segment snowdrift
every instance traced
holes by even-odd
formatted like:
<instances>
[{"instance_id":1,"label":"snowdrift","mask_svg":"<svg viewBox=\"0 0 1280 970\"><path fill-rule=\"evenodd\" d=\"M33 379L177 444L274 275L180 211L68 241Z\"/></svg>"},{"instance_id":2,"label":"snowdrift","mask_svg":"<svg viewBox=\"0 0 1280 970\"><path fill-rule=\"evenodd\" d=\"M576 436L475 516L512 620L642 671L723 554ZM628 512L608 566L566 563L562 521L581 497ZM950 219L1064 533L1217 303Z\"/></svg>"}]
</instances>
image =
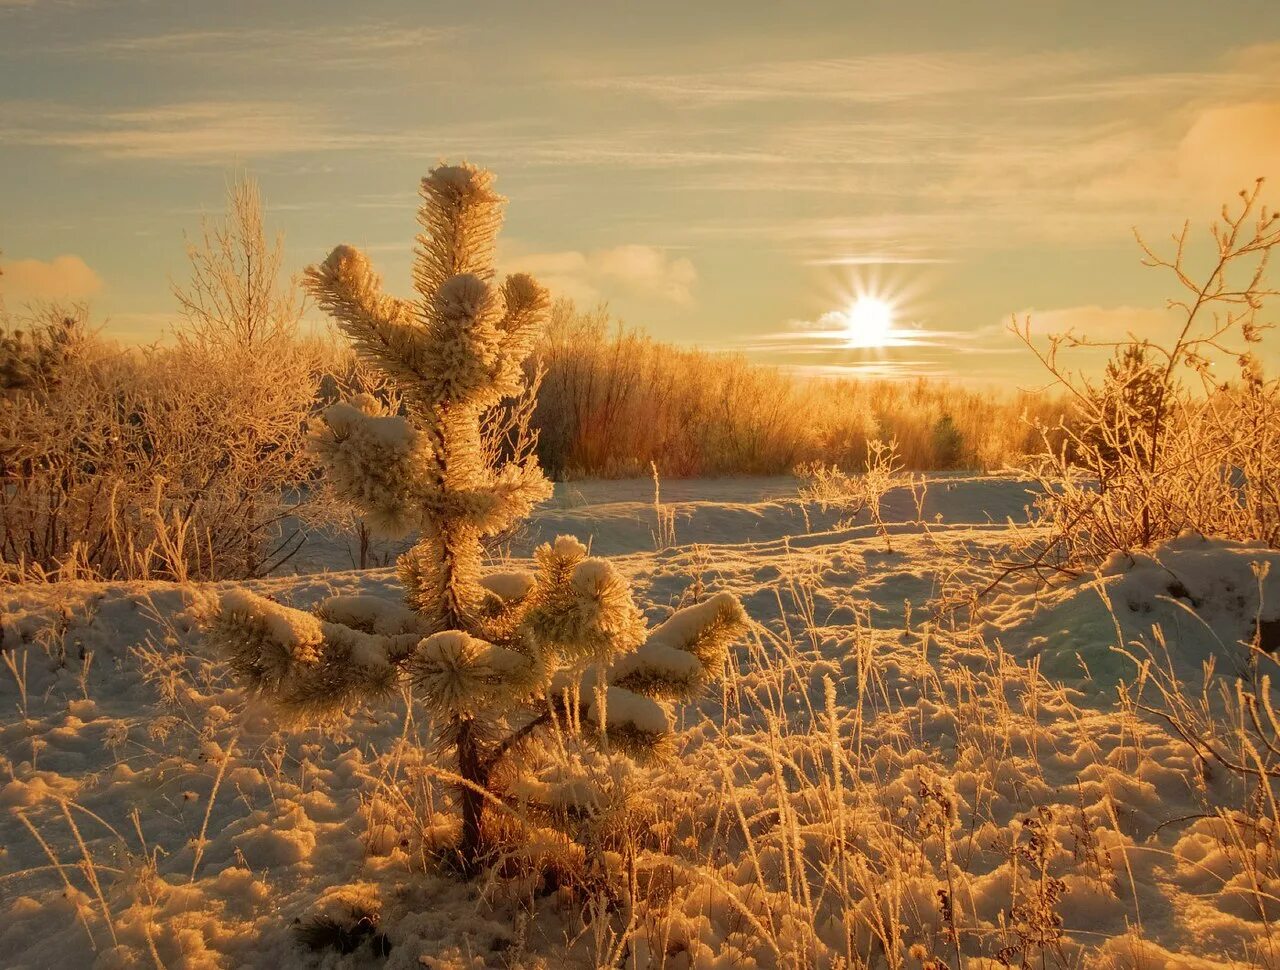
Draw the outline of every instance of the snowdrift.
<instances>
[{"instance_id":1,"label":"snowdrift","mask_svg":"<svg viewBox=\"0 0 1280 970\"><path fill-rule=\"evenodd\" d=\"M1095 576L1086 576L1054 591L1003 603L1000 618L988 625L987 634L1025 657L1039 656L1044 674L1087 690L1112 695L1119 680L1132 680L1137 672L1136 660L1150 659L1190 685L1199 681L1206 663L1219 675L1246 674L1253 643L1272 653L1278 648L1276 624L1280 619L1280 551L1187 533L1147 553L1113 554Z\"/></svg>"}]
</instances>

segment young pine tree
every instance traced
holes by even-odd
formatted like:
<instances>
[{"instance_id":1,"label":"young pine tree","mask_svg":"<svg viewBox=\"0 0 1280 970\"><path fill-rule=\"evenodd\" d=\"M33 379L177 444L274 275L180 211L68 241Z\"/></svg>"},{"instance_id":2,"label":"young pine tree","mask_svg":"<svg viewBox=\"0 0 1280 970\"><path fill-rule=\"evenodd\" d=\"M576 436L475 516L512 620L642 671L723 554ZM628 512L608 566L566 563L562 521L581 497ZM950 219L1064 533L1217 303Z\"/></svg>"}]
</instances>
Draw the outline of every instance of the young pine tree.
<instances>
[{"instance_id":1,"label":"young pine tree","mask_svg":"<svg viewBox=\"0 0 1280 970\"><path fill-rule=\"evenodd\" d=\"M964 448L964 439L951 414L944 414L934 426L932 436L935 465L940 470L951 470L960 466Z\"/></svg>"},{"instance_id":2,"label":"young pine tree","mask_svg":"<svg viewBox=\"0 0 1280 970\"><path fill-rule=\"evenodd\" d=\"M225 594L211 633L242 682L294 721L319 720L365 701L387 696L405 682L431 716L439 753L454 764L461 821L458 855L464 871L473 873L487 856L486 816L533 754L544 729L644 761L671 747L671 703L689 701L720 676L728 648L746 629L746 617L735 597L725 592L676 613L653 631L647 630L627 583L607 560L591 558L578 540L565 536L536 550L534 571L484 572L482 540L505 531L551 491L533 457L505 462L482 444L485 411L521 388L522 369L550 305L546 291L527 275L494 279L494 251L503 202L488 171L466 165L438 167L424 179L413 273L418 300L387 297L364 254L343 245L306 274L309 290L351 339L358 353L396 385L409 416L389 415L368 395L330 406L311 439L338 492L384 535L420 534L419 542L398 560L407 609L365 596L333 596L305 614L238 589Z\"/></svg>"},{"instance_id":3,"label":"young pine tree","mask_svg":"<svg viewBox=\"0 0 1280 970\"><path fill-rule=\"evenodd\" d=\"M1133 470L1146 470L1155 460L1156 424L1164 403L1171 391L1168 380L1160 367L1149 358L1150 348L1147 343L1130 342L1117 348L1106 367L1102 385L1087 398L1089 410L1082 439L1086 453L1082 456L1087 464L1091 465L1104 489L1127 467Z\"/></svg>"}]
</instances>

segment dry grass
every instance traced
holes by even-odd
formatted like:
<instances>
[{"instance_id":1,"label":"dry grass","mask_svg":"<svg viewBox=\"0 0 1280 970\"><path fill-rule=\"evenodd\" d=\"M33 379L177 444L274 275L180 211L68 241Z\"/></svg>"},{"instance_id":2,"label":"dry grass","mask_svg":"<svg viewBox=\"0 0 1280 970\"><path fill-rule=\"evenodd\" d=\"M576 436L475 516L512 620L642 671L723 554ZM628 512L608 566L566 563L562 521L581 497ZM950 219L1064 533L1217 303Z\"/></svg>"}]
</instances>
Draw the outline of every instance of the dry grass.
<instances>
[{"instance_id":1,"label":"dry grass","mask_svg":"<svg viewBox=\"0 0 1280 970\"><path fill-rule=\"evenodd\" d=\"M875 627L866 616L837 631L815 616L814 602L830 602L815 576L800 564L777 582L781 622L757 627L754 645L737 653L720 704L704 711L682 756L651 775L619 778L597 770L594 780L606 791L595 813L580 817L578 838L539 828L514 801L506 853L483 887L487 904L536 924L554 912L565 925L563 938L512 953L512 966L533 965L551 946L593 967L775 966L780 967L1143 967L1170 957L1158 943L1198 920L1214 940L1202 945L1226 966L1276 967L1278 833L1274 801L1249 784L1204 783L1192 744L1167 734L1159 719L1131 704L1100 710L964 626L925 624L912 633ZM432 764L408 762L397 752L379 788L374 841L410 840L413 855L427 869L453 830L429 825L447 791ZM1156 886L1156 870L1205 897L1173 917ZM834 635L848 638L842 660L817 647Z\"/></svg>"},{"instance_id":2,"label":"dry grass","mask_svg":"<svg viewBox=\"0 0 1280 970\"><path fill-rule=\"evenodd\" d=\"M603 309L582 313L565 301L557 305L539 360L546 369L534 422L540 433L539 458L555 478L644 476L654 461L666 477L788 473L799 464L817 462L850 470L863 467L872 441L894 439L905 468L920 470L957 467L989 469L1010 465L1040 446L1036 425L1055 425L1066 409L1062 400L1030 394L1002 397L940 382L917 380L908 382L805 379L734 356L679 348L614 325Z\"/></svg>"},{"instance_id":3,"label":"dry grass","mask_svg":"<svg viewBox=\"0 0 1280 970\"><path fill-rule=\"evenodd\" d=\"M1173 688L1154 646L1145 675L1112 706L1046 680L1035 659L1017 659L957 617L882 622L872 605L823 579L829 562L871 543L852 539L826 551L773 560L782 574L753 598L775 597L748 645L735 652L721 695L687 718L681 756L655 768L628 772L574 758L572 737L549 738L549 768L591 778L601 791L596 806L579 814L573 836L547 828L517 794L497 805L493 823L506 852L490 871L464 887L442 872L441 858L458 831L449 806L454 778L426 751L424 713L407 700L371 741L365 720L293 743L271 735L232 746L244 722L222 666L203 656L191 636L160 613L133 659L165 704L146 732L173 731L171 743L136 751L135 767L181 764L211 800L193 809L189 823L198 850L209 813L238 802L232 818L258 810L289 812L352 747L367 751L367 769L325 798L359 791L366 870L382 889L382 922L395 946L408 946L397 921L441 903L429 893L463 893L479 915L514 928L507 966L683 967L691 965L785 967L1197 967L1192 952L1225 966L1275 967L1280 963L1272 938L1280 928L1280 822L1273 793L1274 714L1242 705L1223 681L1171 703L1193 733L1184 740L1163 721L1161 697ZM58 878L87 934L104 948L115 934L144 961L150 946L173 966L159 902L182 897L187 918L212 926L220 919L218 879L206 865L187 888L195 856L156 861L142 835L123 837L105 826L75 831L83 808L66 801L26 813L31 840L49 866L13 873L23 894ZM58 660L84 620L54 609L49 632L13 652L36 669ZM703 549L664 551L688 559L694 601L723 584ZM218 778L246 778L246 768L262 771L268 792L223 787L214 806ZM921 536L911 561L942 560L956 552ZM47 717L49 699L33 696L35 718ZM1235 764L1267 766L1261 775L1229 771ZM218 752L210 763L193 763L201 746ZM92 806L122 833L127 828L97 803ZM1255 714L1268 732L1261 740L1249 725ZM828 618L837 605L851 608L851 618ZM1258 657L1260 676L1275 662Z\"/></svg>"}]
</instances>

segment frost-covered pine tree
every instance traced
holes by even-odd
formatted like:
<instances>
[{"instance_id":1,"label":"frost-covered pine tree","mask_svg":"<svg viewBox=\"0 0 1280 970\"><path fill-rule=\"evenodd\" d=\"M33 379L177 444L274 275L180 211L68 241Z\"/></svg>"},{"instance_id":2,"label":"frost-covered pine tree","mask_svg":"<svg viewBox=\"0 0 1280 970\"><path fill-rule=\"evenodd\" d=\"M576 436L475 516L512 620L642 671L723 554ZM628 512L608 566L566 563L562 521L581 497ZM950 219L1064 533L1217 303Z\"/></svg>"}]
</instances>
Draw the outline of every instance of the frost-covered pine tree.
<instances>
[{"instance_id":1,"label":"frost-covered pine tree","mask_svg":"<svg viewBox=\"0 0 1280 970\"><path fill-rule=\"evenodd\" d=\"M418 300L387 297L364 254L341 245L321 265L307 270L308 288L352 340L358 352L397 385L409 416L382 413L374 399L365 396L327 408L311 439L337 491L385 536L419 533L419 542L398 560L406 607L367 596L333 596L308 614L239 589L225 594L211 632L241 681L293 721L315 721L391 693L404 682L430 713L440 754L454 762L461 819L458 853L464 869L472 872L485 856L488 802L507 797L517 753L531 754L547 729L641 761L660 756L672 742L672 703L689 701L720 676L728 648L745 631L746 619L738 600L726 592L679 611L649 631L624 578L604 559L589 557L582 543L567 535L537 549L533 571L484 572L482 541L509 528L551 491L534 458L501 464L482 445L485 411L521 387L522 366L547 315L548 293L526 274L494 279L494 250L504 199L494 192L492 174L470 165L438 167L424 179L413 273Z\"/></svg>"}]
</instances>

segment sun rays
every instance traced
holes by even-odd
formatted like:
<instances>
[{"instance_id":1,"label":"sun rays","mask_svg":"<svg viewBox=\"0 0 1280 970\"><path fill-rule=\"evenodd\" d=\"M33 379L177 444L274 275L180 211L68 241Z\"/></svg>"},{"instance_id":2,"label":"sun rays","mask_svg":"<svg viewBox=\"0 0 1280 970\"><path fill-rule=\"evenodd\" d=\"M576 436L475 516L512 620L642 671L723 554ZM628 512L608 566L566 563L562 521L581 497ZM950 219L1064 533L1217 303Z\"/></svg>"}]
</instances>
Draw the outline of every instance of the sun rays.
<instances>
[{"instance_id":1,"label":"sun rays","mask_svg":"<svg viewBox=\"0 0 1280 970\"><path fill-rule=\"evenodd\" d=\"M894 308L888 301L875 296L859 296L844 313L847 346L853 348L877 348L889 345L894 335Z\"/></svg>"}]
</instances>

